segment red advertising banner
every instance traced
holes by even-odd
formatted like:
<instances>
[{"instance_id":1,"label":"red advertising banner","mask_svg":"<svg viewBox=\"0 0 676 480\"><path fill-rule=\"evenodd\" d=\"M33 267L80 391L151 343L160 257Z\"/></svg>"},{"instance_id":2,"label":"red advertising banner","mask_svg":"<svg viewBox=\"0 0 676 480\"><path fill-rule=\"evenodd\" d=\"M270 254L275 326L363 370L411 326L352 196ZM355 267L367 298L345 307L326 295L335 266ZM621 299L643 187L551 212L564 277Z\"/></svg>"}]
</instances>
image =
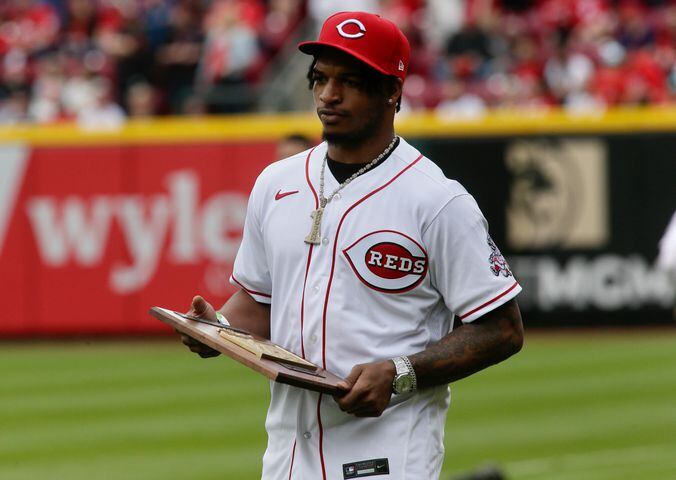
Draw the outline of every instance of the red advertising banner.
<instances>
[{"instance_id":1,"label":"red advertising banner","mask_svg":"<svg viewBox=\"0 0 676 480\"><path fill-rule=\"evenodd\" d=\"M167 330L165 326L146 315L150 306L159 305L178 310L187 310L193 295L200 293L218 307L234 290L228 281L235 255L239 246L249 192L258 173L275 158L275 142L258 141L203 144L52 147L31 147L8 144L0 145L0 301L3 306L0 324L0 337L43 335L148 333Z\"/></svg>"}]
</instances>

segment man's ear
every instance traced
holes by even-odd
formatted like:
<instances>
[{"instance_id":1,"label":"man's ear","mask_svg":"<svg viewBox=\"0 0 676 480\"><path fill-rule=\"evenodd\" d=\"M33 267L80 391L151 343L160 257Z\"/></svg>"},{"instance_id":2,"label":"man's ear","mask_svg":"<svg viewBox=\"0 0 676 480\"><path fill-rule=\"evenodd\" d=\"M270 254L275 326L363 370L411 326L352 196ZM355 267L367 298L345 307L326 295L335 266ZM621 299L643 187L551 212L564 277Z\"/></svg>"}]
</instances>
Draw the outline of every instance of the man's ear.
<instances>
[{"instance_id":1,"label":"man's ear","mask_svg":"<svg viewBox=\"0 0 676 480\"><path fill-rule=\"evenodd\" d=\"M403 89L403 80L397 77L396 77L389 84L386 101L387 101L388 105L395 105L398 103L399 99L402 95Z\"/></svg>"},{"instance_id":2,"label":"man's ear","mask_svg":"<svg viewBox=\"0 0 676 480\"><path fill-rule=\"evenodd\" d=\"M402 79L397 77L395 81L396 92L396 96L394 97L398 100L403 94L403 81Z\"/></svg>"}]
</instances>

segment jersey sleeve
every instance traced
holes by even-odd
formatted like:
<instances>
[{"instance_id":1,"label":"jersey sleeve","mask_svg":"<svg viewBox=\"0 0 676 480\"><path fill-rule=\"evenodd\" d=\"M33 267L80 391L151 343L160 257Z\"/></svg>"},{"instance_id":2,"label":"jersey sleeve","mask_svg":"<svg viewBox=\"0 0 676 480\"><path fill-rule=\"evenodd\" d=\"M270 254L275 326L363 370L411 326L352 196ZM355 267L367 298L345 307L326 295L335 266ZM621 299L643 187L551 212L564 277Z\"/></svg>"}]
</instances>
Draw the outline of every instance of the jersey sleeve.
<instances>
[{"instance_id":1,"label":"jersey sleeve","mask_svg":"<svg viewBox=\"0 0 676 480\"><path fill-rule=\"evenodd\" d=\"M465 323L473 321L515 297L521 290L504 258L488 233L488 224L473 197L468 194L462 194L455 197L446 204L423 234L423 240L429 251L431 284L440 292L447 307Z\"/></svg>"},{"instance_id":2,"label":"jersey sleeve","mask_svg":"<svg viewBox=\"0 0 676 480\"><path fill-rule=\"evenodd\" d=\"M258 180L250 195L245 220L242 239L233 267L233 272L230 278L231 283L245 291L254 298L257 302L271 304L272 285L260 220L260 205L257 201L260 186Z\"/></svg>"}]
</instances>

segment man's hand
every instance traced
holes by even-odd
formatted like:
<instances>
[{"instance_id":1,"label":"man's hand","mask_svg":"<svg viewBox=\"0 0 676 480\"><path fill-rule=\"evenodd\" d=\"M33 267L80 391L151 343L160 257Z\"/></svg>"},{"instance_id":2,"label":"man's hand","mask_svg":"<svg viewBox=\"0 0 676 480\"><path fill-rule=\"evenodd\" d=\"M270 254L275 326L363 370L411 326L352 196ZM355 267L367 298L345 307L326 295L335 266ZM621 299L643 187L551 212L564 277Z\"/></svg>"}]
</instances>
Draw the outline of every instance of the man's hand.
<instances>
[{"instance_id":1,"label":"man's hand","mask_svg":"<svg viewBox=\"0 0 676 480\"><path fill-rule=\"evenodd\" d=\"M214 308L200 296L195 296L192 301L191 306L187 314L216 322L217 320ZM200 357L205 358L214 357L219 355L221 353L187 335L178 332L181 337L182 343L186 345L192 352L197 353Z\"/></svg>"},{"instance_id":2,"label":"man's hand","mask_svg":"<svg viewBox=\"0 0 676 480\"><path fill-rule=\"evenodd\" d=\"M396 372L395 366L391 360L378 362L356 365L345 380L337 385L346 392L343 396L334 397L341 410L359 417L379 417L389 404L392 391L392 385Z\"/></svg>"}]
</instances>

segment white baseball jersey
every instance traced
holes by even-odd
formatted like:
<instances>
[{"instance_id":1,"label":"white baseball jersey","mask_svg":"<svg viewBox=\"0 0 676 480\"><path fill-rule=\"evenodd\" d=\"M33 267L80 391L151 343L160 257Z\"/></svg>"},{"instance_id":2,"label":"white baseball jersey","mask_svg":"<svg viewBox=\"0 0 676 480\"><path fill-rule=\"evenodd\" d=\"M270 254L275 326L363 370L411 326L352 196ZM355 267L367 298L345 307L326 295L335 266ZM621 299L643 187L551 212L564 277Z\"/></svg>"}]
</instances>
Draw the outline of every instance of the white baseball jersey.
<instances>
[{"instance_id":1,"label":"white baseball jersey","mask_svg":"<svg viewBox=\"0 0 676 480\"><path fill-rule=\"evenodd\" d=\"M230 281L249 293L257 301L271 304L271 340L342 377L346 376L354 365L420 352L450 332L455 314L468 323L513 298L521 289L487 231L487 224L475 201L458 182L445 178L440 168L403 140L384 163L356 178L325 207L321 224L321 245L313 246L303 242L311 227L311 212L317 208L320 172L327 147L324 143L309 151L272 164L259 175L250 197L242 242ZM437 478L442 467L445 416L451 396L447 386L426 389L406 398L396 397L380 418L358 418L342 412L332 397L272 382L270 404L266 424L269 440L263 463L263 480L338 480L371 476L400 480ZM327 167L325 174L325 196L339 186Z\"/></svg>"}]
</instances>

